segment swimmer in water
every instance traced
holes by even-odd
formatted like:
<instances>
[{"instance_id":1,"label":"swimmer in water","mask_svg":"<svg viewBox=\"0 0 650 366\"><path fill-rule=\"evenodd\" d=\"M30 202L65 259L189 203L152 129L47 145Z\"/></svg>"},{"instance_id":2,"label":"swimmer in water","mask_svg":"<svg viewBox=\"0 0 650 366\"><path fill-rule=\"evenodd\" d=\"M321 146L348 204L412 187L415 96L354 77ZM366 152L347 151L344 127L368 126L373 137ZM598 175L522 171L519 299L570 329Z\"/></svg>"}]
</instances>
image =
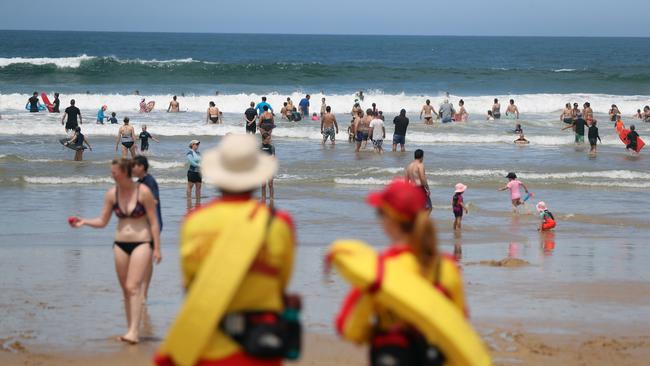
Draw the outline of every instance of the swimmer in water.
<instances>
[{"instance_id":1,"label":"swimmer in water","mask_svg":"<svg viewBox=\"0 0 650 366\"><path fill-rule=\"evenodd\" d=\"M511 119L519 119L519 113L518 108L515 104L515 103L514 99L510 99L509 104L506 111L506 118Z\"/></svg>"},{"instance_id":2,"label":"swimmer in water","mask_svg":"<svg viewBox=\"0 0 650 366\"><path fill-rule=\"evenodd\" d=\"M206 120L207 123L219 124L223 123L222 120L222 112L218 109L213 101L209 101L209 107L207 111Z\"/></svg>"},{"instance_id":3,"label":"swimmer in water","mask_svg":"<svg viewBox=\"0 0 650 366\"><path fill-rule=\"evenodd\" d=\"M177 113L181 110L179 110L180 106L179 102L177 101L177 97L175 94L172 99L172 101L170 101L167 111L169 113Z\"/></svg>"},{"instance_id":4,"label":"swimmer in water","mask_svg":"<svg viewBox=\"0 0 650 366\"><path fill-rule=\"evenodd\" d=\"M108 120L108 116L107 118L104 113L106 111L107 107L108 106L104 105L98 110L96 121L96 124L104 124L104 120Z\"/></svg>"},{"instance_id":5,"label":"swimmer in water","mask_svg":"<svg viewBox=\"0 0 650 366\"><path fill-rule=\"evenodd\" d=\"M426 199L424 208L430 216L432 209L432 204L430 196L430 191L427 180L426 175L423 159L424 153L422 149L417 149L414 153L414 160L406 167L405 172L405 177L407 181L413 184L421 189L425 195Z\"/></svg>"},{"instance_id":6,"label":"swimmer in water","mask_svg":"<svg viewBox=\"0 0 650 366\"><path fill-rule=\"evenodd\" d=\"M432 125L433 123L433 117L435 114L435 118L438 119L439 117L432 105L429 99L427 99L422 107L420 114L420 119L421 121L424 116L424 122L428 125Z\"/></svg>"},{"instance_id":7,"label":"swimmer in water","mask_svg":"<svg viewBox=\"0 0 650 366\"><path fill-rule=\"evenodd\" d=\"M139 133L140 145L140 149L143 154L147 153L149 149L149 141L147 140L151 139L156 142L159 143L160 141L149 133L147 130L147 125L145 124L143 125L142 126L142 130L140 134Z\"/></svg>"},{"instance_id":8,"label":"swimmer in water","mask_svg":"<svg viewBox=\"0 0 650 366\"><path fill-rule=\"evenodd\" d=\"M597 154L597 143L599 140L602 144L602 142L600 138L596 120L593 120L591 125L588 126L588 138L590 145L590 154L594 155Z\"/></svg>"},{"instance_id":9,"label":"swimmer in water","mask_svg":"<svg viewBox=\"0 0 650 366\"><path fill-rule=\"evenodd\" d=\"M92 148L89 142L81 132L81 127L77 126L74 133L70 139L63 139L66 141L62 144L67 147L73 147L75 151L75 155L74 160L77 161L83 161L83 153L85 148L84 144L88 147L91 152Z\"/></svg>"},{"instance_id":10,"label":"swimmer in water","mask_svg":"<svg viewBox=\"0 0 650 366\"><path fill-rule=\"evenodd\" d=\"M122 157L126 158L130 152L132 159L136 156L135 142L136 138L133 126L128 125L130 121L128 117L125 117L123 121L124 124L119 129L116 141L116 146L115 151L118 151L119 145L122 144Z\"/></svg>"}]
</instances>

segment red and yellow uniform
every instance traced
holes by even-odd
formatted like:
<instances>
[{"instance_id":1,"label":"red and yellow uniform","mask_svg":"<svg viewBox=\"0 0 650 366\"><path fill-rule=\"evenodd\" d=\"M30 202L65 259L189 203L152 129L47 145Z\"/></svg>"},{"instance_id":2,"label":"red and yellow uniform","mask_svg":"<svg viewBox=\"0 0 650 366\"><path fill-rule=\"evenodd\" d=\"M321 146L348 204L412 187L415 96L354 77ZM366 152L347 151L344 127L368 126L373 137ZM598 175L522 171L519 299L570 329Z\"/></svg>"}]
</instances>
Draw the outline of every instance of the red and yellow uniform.
<instances>
[{"instance_id":1,"label":"red and yellow uniform","mask_svg":"<svg viewBox=\"0 0 650 366\"><path fill-rule=\"evenodd\" d=\"M376 332L387 332L402 329L408 327L417 328L417 326L407 324L394 313L373 300L372 290L363 292L358 289L353 289L348 295L336 320L336 328L340 335L346 339L358 343L369 343ZM462 276L454 258L446 255L438 255L435 265L430 273L423 274L431 285L443 293L462 313L467 314L464 295ZM411 269L418 274L422 274L416 258L409 247L404 245L394 245L381 254L381 259L387 261L398 261L406 267Z\"/></svg>"},{"instance_id":2,"label":"red and yellow uniform","mask_svg":"<svg viewBox=\"0 0 650 366\"><path fill-rule=\"evenodd\" d=\"M290 278L293 265L295 238L292 219L286 212L274 212L268 224L266 238L261 250L248 271L228 307L226 313L257 311L283 312L283 301L283 295ZM212 244L224 229L234 224L232 219L259 210L269 209L247 195L223 197L188 214L182 225L180 252L184 288L189 288L203 261L210 253ZM239 365L243 366L272 365L281 365L281 360L264 361L248 357L237 343L216 328L202 353L197 365L204 366ZM158 365L169 365L169 358L159 357L155 360ZM231 245L237 246L238 242Z\"/></svg>"}]
</instances>

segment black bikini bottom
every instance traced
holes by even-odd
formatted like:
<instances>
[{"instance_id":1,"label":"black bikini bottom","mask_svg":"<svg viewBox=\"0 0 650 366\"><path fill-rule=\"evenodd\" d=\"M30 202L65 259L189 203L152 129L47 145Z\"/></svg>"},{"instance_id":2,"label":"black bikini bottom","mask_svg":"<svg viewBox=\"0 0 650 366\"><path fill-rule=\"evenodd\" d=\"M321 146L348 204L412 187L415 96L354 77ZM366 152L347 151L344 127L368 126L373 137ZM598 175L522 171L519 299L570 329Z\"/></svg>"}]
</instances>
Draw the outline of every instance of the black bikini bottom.
<instances>
[{"instance_id":1,"label":"black bikini bottom","mask_svg":"<svg viewBox=\"0 0 650 366\"><path fill-rule=\"evenodd\" d=\"M147 244L147 242L153 251L154 246L153 245L153 241L145 242L121 242L115 241L114 244L116 245L123 251L128 255L130 256L135 249L137 247L142 244Z\"/></svg>"}]
</instances>

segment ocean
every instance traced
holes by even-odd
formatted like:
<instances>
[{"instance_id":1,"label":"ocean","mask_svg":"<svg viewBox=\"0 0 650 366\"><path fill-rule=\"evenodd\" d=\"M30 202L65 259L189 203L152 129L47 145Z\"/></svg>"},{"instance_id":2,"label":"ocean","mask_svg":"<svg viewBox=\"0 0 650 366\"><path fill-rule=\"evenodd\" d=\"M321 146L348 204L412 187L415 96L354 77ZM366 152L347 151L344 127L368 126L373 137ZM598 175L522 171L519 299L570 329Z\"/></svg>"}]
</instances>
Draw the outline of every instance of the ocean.
<instances>
[{"instance_id":1,"label":"ocean","mask_svg":"<svg viewBox=\"0 0 650 366\"><path fill-rule=\"evenodd\" d=\"M118 283L114 279L111 249L113 221L107 229L72 231L65 222L68 215L98 216L103 194L111 185L109 161L114 158L118 125L95 125L96 111L104 104L121 119L128 116L138 132L143 124L162 142L150 144L151 172L160 183L165 230L162 237L164 259L155 276L149 307L154 339L162 337L182 298L176 249L179 225L188 208L185 197L187 143L199 138L202 151L215 146L224 134L244 132L243 112L251 102L266 96L277 111L287 96L297 103L307 92L312 95L312 110L319 111L322 96L333 109L341 129L336 146L322 146L318 121L280 122L272 134L281 168L275 180L276 205L295 214L300 252L292 287L309 295L305 315L309 331L331 332L331 319L346 287L338 281L322 281L322 255L329 241L344 237L360 238L380 247L388 244L372 212L364 203L365 195L401 173L417 147L425 150L425 161L443 252L456 252L464 268L471 313L482 323L495 319L534 320L570 331L630 325L650 312L648 302L578 296L584 284L601 284L605 290L627 283L650 281L648 238L650 234L650 161L645 150L638 156L629 156L606 116L611 103L619 105L627 125L635 123L640 135L647 138L650 124L632 119L632 114L650 102L650 58L646 39L628 38L425 37L191 34L0 31L0 198L4 213L0 218L0 289L4 290L0 307L12 316L0 318L0 339L26 329L36 329L34 344L73 348L81 344L97 350L107 343L102 337L122 329ZM363 108L375 102L387 117L387 144L393 136L392 118L404 107L411 121L406 138L408 152L376 155L369 149L357 154L347 140L350 112L357 91L364 91ZM74 153L58 144L65 134L58 114L28 113L23 107L32 92L61 93L62 111L74 97L84 116L83 132L93 146L81 163L71 161ZM584 148L575 146L573 133L558 119L565 102L592 103L603 140L596 157L589 157ZM424 126L418 115L425 98L438 106L447 92L454 105L462 98L470 115L469 122ZM509 98L516 100L529 146L513 145L515 120L485 121L493 98L500 98L503 113ZM516 172L536 196L519 215L512 215L508 193L498 192L510 170ZM469 185L465 197L471 212L464 218L462 236L453 235L450 203L455 183ZM533 205L543 199L558 219L559 226L551 239L539 235ZM213 100L224 113L225 125L205 124L208 102ZM515 257L530 263L522 268L499 268L478 263ZM153 113L137 113L140 98L157 101ZM164 112L173 94L178 96L182 114ZM203 189L203 203L217 196L213 188ZM560 287L567 297L550 296ZM38 301L53 305L43 309Z\"/></svg>"}]
</instances>

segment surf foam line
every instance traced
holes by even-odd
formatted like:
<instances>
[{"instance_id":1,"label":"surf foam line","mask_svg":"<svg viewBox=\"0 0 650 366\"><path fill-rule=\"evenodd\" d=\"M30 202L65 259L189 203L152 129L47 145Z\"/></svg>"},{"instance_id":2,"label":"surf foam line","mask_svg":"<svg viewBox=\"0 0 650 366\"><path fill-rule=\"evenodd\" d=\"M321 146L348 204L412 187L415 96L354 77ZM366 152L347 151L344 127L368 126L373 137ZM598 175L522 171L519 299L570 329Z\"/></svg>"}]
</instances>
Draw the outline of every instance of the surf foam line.
<instances>
[{"instance_id":1,"label":"surf foam line","mask_svg":"<svg viewBox=\"0 0 650 366\"><path fill-rule=\"evenodd\" d=\"M525 114L560 113L566 102L577 102L581 105L586 101L590 102L595 113L607 114L611 105L615 102L626 115L631 115L638 109L650 103L650 96L640 95L619 95L575 93L571 94L525 94L472 96L450 95L449 100L456 106L459 99L463 99L472 120L485 120L486 111L491 108L494 97L500 98L503 115L509 99L514 99L523 118L526 118ZM190 95L182 96L179 89L178 98L182 111L197 112L206 112L209 101L214 101L223 112L242 114L251 101L259 102L262 96L266 96L277 114L288 96L291 98L296 106L305 95L304 91L295 91L289 94L280 93L270 90L266 93L242 93L215 95ZM155 101L158 105L156 111L165 110L173 95L169 94L145 95L121 94L76 94L61 94L62 110L67 106L70 99L75 99L79 108L97 111L103 105L107 105L109 112L133 112L139 110L139 103L142 98ZM372 103L376 103L379 109L388 114L397 114L403 108L410 114L418 115L425 100L429 98L436 109L445 97L438 95L417 95L401 93L395 94L384 94L379 90L366 93L361 105L364 109L370 107ZM312 93L311 110L318 112L321 98L325 96L327 105L331 106L334 113L349 113L356 98L354 94L330 94ZM0 107L5 110L23 110L30 95L13 93L14 94L0 94ZM74 64L81 61L72 59L61 63ZM45 90L50 96L57 90Z\"/></svg>"}]
</instances>

